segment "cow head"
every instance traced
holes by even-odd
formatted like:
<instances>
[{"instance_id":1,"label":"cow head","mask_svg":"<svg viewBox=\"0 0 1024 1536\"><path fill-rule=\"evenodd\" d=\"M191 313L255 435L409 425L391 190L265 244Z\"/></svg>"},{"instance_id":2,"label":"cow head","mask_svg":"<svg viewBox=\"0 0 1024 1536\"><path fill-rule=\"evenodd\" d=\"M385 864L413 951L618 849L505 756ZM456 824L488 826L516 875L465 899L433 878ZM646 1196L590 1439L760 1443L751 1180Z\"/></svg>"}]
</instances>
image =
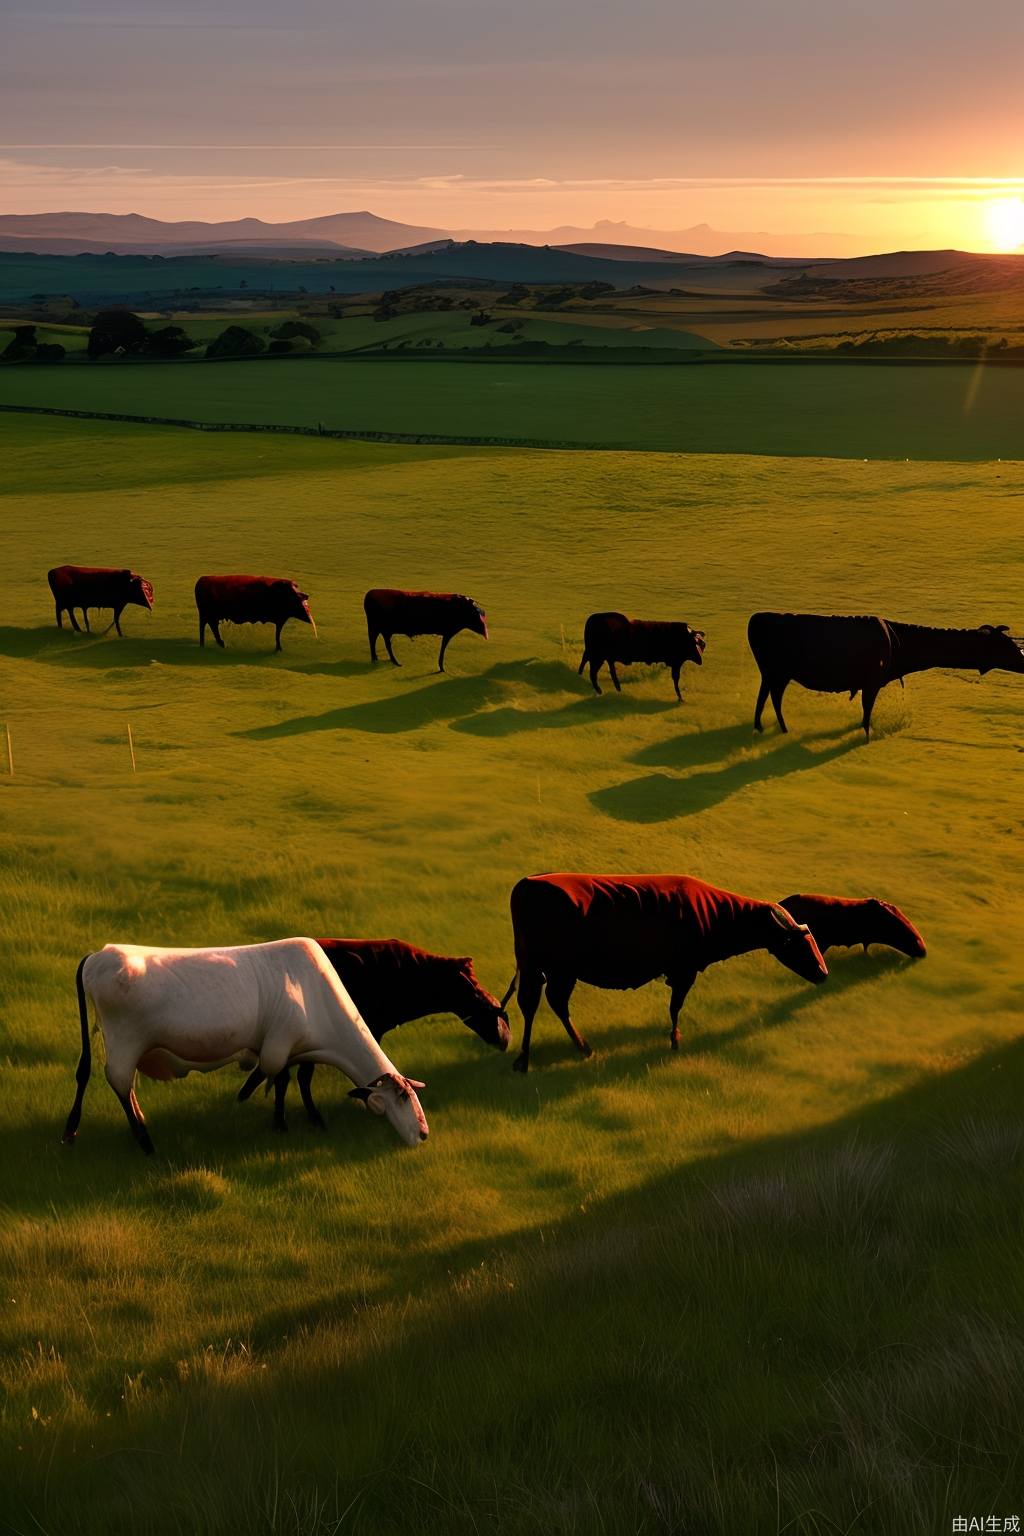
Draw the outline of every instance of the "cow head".
<instances>
[{"instance_id":1,"label":"cow head","mask_svg":"<svg viewBox=\"0 0 1024 1536\"><path fill-rule=\"evenodd\" d=\"M686 625L688 634L692 647L692 653L684 656L684 660L692 660L697 666L702 665L703 654L706 648L706 641L705 632L691 629Z\"/></svg>"},{"instance_id":2,"label":"cow head","mask_svg":"<svg viewBox=\"0 0 1024 1536\"><path fill-rule=\"evenodd\" d=\"M128 591L127 602L151 610L153 606L153 588L151 583L136 572L126 570L122 573L128 585Z\"/></svg>"},{"instance_id":3,"label":"cow head","mask_svg":"<svg viewBox=\"0 0 1024 1536\"><path fill-rule=\"evenodd\" d=\"M470 599L466 599L466 611L465 628L471 632L479 634L484 638L488 638L488 633L485 612L482 607Z\"/></svg>"},{"instance_id":4,"label":"cow head","mask_svg":"<svg viewBox=\"0 0 1024 1536\"><path fill-rule=\"evenodd\" d=\"M895 905L872 898L868 905L871 913L870 938L865 937L865 948L868 942L883 944L912 958L923 958L927 953L924 941L918 930Z\"/></svg>"},{"instance_id":5,"label":"cow head","mask_svg":"<svg viewBox=\"0 0 1024 1536\"><path fill-rule=\"evenodd\" d=\"M424 1083L407 1078L394 1070L384 1072L368 1085L351 1090L349 1096L361 1100L373 1114L387 1117L401 1139L413 1147L428 1138L429 1131L428 1124L415 1090L425 1087Z\"/></svg>"},{"instance_id":6,"label":"cow head","mask_svg":"<svg viewBox=\"0 0 1024 1536\"><path fill-rule=\"evenodd\" d=\"M1024 652L1018 642L1011 637L1007 625L996 625L986 624L979 627L978 634L981 641L978 664L979 674L983 675L991 670L1005 670L1019 673L1024 672Z\"/></svg>"},{"instance_id":7,"label":"cow head","mask_svg":"<svg viewBox=\"0 0 1024 1536\"><path fill-rule=\"evenodd\" d=\"M475 976L472 958L462 957L454 962L454 974L450 1009L484 1042L502 1051L507 1050L510 1033L508 1015L498 1001L481 986Z\"/></svg>"},{"instance_id":8,"label":"cow head","mask_svg":"<svg viewBox=\"0 0 1024 1536\"><path fill-rule=\"evenodd\" d=\"M288 615L308 624L313 628L314 637L318 638L315 623L312 618L309 606L309 599L307 594L298 589L294 581L291 585L292 604Z\"/></svg>"},{"instance_id":9,"label":"cow head","mask_svg":"<svg viewBox=\"0 0 1024 1536\"><path fill-rule=\"evenodd\" d=\"M805 980L818 985L828 978L828 970L808 925L798 923L783 906L773 905L768 908L769 920L766 947L777 960Z\"/></svg>"}]
</instances>

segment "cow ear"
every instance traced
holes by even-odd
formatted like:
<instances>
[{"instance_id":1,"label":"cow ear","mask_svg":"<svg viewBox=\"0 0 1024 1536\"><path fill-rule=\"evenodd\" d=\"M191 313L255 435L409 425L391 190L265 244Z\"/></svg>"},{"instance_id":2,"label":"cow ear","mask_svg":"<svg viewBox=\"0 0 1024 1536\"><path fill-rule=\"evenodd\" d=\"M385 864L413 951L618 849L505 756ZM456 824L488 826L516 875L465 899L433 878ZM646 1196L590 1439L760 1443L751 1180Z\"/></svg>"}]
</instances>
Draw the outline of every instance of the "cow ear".
<instances>
[{"instance_id":1,"label":"cow ear","mask_svg":"<svg viewBox=\"0 0 1024 1536\"><path fill-rule=\"evenodd\" d=\"M372 1091L366 1087L356 1087L349 1092L348 1096L366 1103L369 1099Z\"/></svg>"},{"instance_id":2,"label":"cow ear","mask_svg":"<svg viewBox=\"0 0 1024 1536\"><path fill-rule=\"evenodd\" d=\"M785 908L777 905L772 905L770 909L772 917L776 924L787 931L791 931L800 927L792 916Z\"/></svg>"},{"instance_id":3,"label":"cow ear","mask_svg":"<svg viewBox=\"0 0 1024 1536\"><path fill-rule=\"evenodd\" d=\"M383 1116L386 1112L386 1101L383 1094L378 1090L375 1089L369 1093L366 1101L368 1109L376 1115Z\"/></svg>"}]
</instances>

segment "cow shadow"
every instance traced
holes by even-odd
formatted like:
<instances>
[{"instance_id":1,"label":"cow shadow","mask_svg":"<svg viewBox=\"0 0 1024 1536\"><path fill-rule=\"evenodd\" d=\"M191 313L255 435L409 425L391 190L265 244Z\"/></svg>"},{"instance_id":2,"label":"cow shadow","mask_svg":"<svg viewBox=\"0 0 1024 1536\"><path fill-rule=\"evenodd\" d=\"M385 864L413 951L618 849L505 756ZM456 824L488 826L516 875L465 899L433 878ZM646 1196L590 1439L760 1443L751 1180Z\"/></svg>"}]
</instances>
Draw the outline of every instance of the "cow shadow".
<instances>
[{"instance_id":1,"label":"cow shadow","mask_svg":"<svg viewBox=\"0 0 1024 1536\"><path fill-rule=\"evenodd\" d=\"M95 1062L78 1137L72 1146L64 1146L60 1139L74 1094L73 1072L69 1068L63 1093L26 1121L0 1123L0 1161L8 1173L7 1202L25 1211L44 1209L54 1202L63 1210L104 1206L115 1196L144 1205L190 1204L189 1185L195 1170L213 1170L229 1184L236 1178L248 1187L279 1188L328 1161L363 1166L409 1151L386 1122L341 1097L349 1085L321 1092L326 1130L309 1125L293 1086L288 1109L288 1131L282 1135L271 1127L271 1100L259 1092L249 1104L235 1102L245 1075L223 1074L222 1093L189 1092L188 1082L172 1084L168 1095L153 1093L154 1085L143 1080L137 1089L156 1152L147 1158L136 1147L125 1120ZM201 1209L203 1194L201 1181L196 1202Z\"/></svg>"},{"instance_id":2,"label":"cow shadow","mask_svg":"<svg viewBox=\"0 0 1024 1536\"><path fill-rule=\"evenodd\" d=\"M445 723L475 711L494 697L494 685L484 676L469 678L444 678L427 686L376 700L342 707L316 715L302 716L236 732L237 737L254 740L270 740L323 731L355 731L386 735L412 732L437 723Z\"/></svg>"},{"instance_id":3,"label":"cow shadow","mask_svg":"<svg viewBox=\"0 0 1024 1536\"><path fill-rule=\"evenodd\" d=\"M609 719L659 714L676 707L673 703L647 699L628 699L617 695L607 702L588 690L588 694L556 708L542 709L521 709L515 706L503 706L452 722L450 729L475 736L498 738L522 732L598 724Z\"/></svg>"},{"instance_id":4,"label":"cow shadow","mask_svg":"<svg viewBox=\"0 0 1024 1536\"><path fill-rule=\"evenodd\" d=\"M505 702L509 685L524 684L540 692L562 692L570 685L562 663L528 659L496 664L484 672L470 676L434 675L425 685L315 715L294 718L236 732L237 736L258 741L322 731L351 730L383 735L413 732L433 724L465 721L489 705ZM385 664L388 679L395 674L389 664Z\"/></svg>"},{"instance_id":5,"label":"cow shadow","mask_svg":"<svg viewBox=\"0 0 1024 1536\"><path fill-rule=\"evenodd\" d=\"M862 746L865 740L859 732L842 731L828 734L842 736L830 745L815 751L803 741L785 741L780 745L729 764L719 769L673 777L665 773L655 773L592 792L588 798L596 809L616 820L644 823L652 823L694 815L712 808L750 785L811 770L833 761ZM732 738L732 731L745 728L728 728L722 735ZM687 743L695 738L683 737Z\"/></svg>"},{"instance_id":6,"label":"cow shadow","mask_svg":"<svg viewBox=\"0 0 1024 1536\"><path fill-rule=\"evenodd\" d=\"M867 985L895 977L915 965L915 961L889 950L863 955L840 949L825 954L830 977L821 987L800 984L798 978L792 978L795 990L788 990L769 1005L737 1019L737 1023L720 1028L705 1028L701 1023L700 985L698 981L680 1015L680 1047L678 1053L669 1053L681 1059L718 1052L791 1023L805 1010L825 998L841 995ZM597 1051L602 1041L610 1048L631 1041L637 1033L637 1025L615 1025L595 1036L591 1043ZM667 1044L669 1033L668 991L665 987L664 1012L652 1017L651 1025L639 1027L653 1030L656 1040Z\"/></svg>"},{"instance_id":7,"label":"cow shadow","mask_svg":"<svg viewBox=\"0 0 1024 1536\"><path fill-rule=\"evenodd\" d=\"M278 654L274 649L272 628L266 645L254 643L250 636L245 643L237 635L232 646L230 626L225 630L226 647L222 650L211 640L202 648L194 634L171 637L150 637L133 633L129 627L121 638L104 625L95 625L91 633L46 626L29 629L0 626L0 655L74 668L105 670L129 668L146 669L153 663L177 667L216 667L271 664L277 669L309 674L321 671L337 676L357 675L366 668L345 660L332 663L296 662L297 650L289 652L287 628L284 633L284 650ZM130 610L122 618L122 624L131 626Z\"/></svg>"}]
</instances>

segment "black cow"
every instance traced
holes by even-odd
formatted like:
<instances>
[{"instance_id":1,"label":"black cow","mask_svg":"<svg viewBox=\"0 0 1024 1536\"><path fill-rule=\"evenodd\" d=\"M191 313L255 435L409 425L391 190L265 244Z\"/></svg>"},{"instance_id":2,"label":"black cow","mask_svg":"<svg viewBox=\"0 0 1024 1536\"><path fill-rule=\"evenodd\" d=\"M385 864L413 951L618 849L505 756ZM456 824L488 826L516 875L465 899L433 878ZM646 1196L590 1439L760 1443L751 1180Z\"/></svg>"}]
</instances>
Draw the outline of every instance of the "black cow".
<instances>
[{"instance_id":1,"label":"black cow","mask_svg":"<svg viewBox=\"0 0 1024 1536\"><path fill-rule=\"evenodd\" d=\"M682 700L679 683L681 669L686 660L701 666L705 643L704 631L691 629L686 623L630 619L617 611L591 614L586 621L584 632L584 650L578 670L579 676L589 662L591 684L597 693L602 693L597 680L601 666L606 662L616 691L621 691L615 664L664 664L670 667L677 700Z\"/></svg>"},{"instance_id":2,"label":"black cow","mask_svg":"<svg viewBox=\"0 0 1024 1536\"><path fill-rule=\"evenodd\" d=\"M524 1021L523 1047L513 1066L522 1073L528 1070L532 1025L542 991L578 1050L588 1056L591 1049L570 1020L569 1001L578 980L607 989L634 989L662 977L670 987L671 1047L678 1049L678 1013L698 974L715 962L764 948L791 971L816 984L829 974L811 932L777 904L740 896L687 876L665 875L620 876L555 873L521 879L510 894L517 971L501 1005L516 991Z\"/></svg>"},{"instance_id":3,"label":"black cow","mask_svg":"<svg viewBox=\"0 0 1024 1536\"><path fill-rule=\"evenodd\" d=\"M202 576L195 585L195 596L199 617L199 644L205 647L205 628L209 626L217 645L225 648L218 628L221 621L243 624L269 623L275 625L276 651L281 652L281 632L287 620L294 618L311 626L316 637L316 626L310 611L308 595L300 590L294 581L282 578L246 575Z\"/></svg>"},{"instance_id":4,"label":"black cow","mask_svg":"<svg viewBox=\"0 0 1024 1536\"><path fill-rule=\"evenodd\" d=\"M383 638L389 659L396 666L400 665L392 650L392 636L399 634L412 638L422 635L441 636L437 670L443 673L446 648L453 637L464 629L488 638L485 612L481 606L469 597L460 594L406 591L397 589L372 589L364 596L364 610L367 622L371 661L377 663L377 638Z\"/></svg>"},{"instance_id":5,"label":"black cow","mask_svg":"<svg viewBox=\"0 0 1024 1536\"><path fill-rule=\"evenodd\" d=\"M864 731L868 735L873 706L881 688L914 672L939 667L978 669L980 675L994 669L1024 673L1024 654L1005 626L983 625L975 629L948 629L907 624L874 616L829 616L760 611L749 618L748 641L762 676L754 717L755 730L762 731L762 710L769 695L781 730L788 731L782 713L782 698L791 680L813 691L862 693Z\"/></svg>"},{"instance_id":6,"label":"black cow","mask_svg":"<svg viewBox=\"0 0 1024 1536\"><path fill-rule=\"evenodd\" d=\"M130 604L153 610L153 588L150 582L137 573L128 569L83 567L64 565L49 570L47 579L55 601L57 626L63 628L63 613L67 611L73 630L81 632L75 614L76 607L82 609L86 632L90 632L88 608L113 609L113 619L104 634L113 626L121 637L120 618L124 608Z\"/></svg>"},{"instance_id":7,"label":"black cow","mask_svg":"<svg viewBox=\"0 0 1024 1536\"><path fill-rule=\"evenodd\" d=\"M317 940L378 1044L384 1033L403 1024L433 1014L454 1014L484 1042L503 1051L507 1048L509 1036L508 1018L501 1004L477 981L471 957L442 957L397 939L351 939L325 938ZM314 1064L302 1063L296 1072L302 1100L312 1124L324 1124L310 1093ZM287 1066L275 1080L274 1128L285 1131L284 1105L290 1074ZM258 1069L251 1074L237 1096L245 1101L265 1078Z\"/></svg>"}]
</instances>

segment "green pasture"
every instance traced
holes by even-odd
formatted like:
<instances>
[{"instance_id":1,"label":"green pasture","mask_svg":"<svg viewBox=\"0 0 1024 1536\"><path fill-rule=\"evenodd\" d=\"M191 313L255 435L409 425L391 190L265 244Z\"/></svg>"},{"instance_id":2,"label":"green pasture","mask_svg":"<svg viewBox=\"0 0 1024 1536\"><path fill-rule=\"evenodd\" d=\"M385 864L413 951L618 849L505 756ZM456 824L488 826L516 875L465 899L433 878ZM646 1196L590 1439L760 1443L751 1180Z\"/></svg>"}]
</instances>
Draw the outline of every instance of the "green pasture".
<instances>
[{"instance_id":1,"label":"green pasture","mask_svg":"<svg viewBox=\"0 0 1024 1536\"><path fill-rule=\"evenodd\" d=\"M10 727L13 778L0 734L0 1274L0 1530L19 1534L541 1536L948 1531L956 1514L1021 1513L1022 1273L1021 827L1024 678L934 672L884 692L866 745L850 700L791 691L788 736L750 731L757 677L744 640L747 614L763 606L885 613L925 623L1024 625L1020 465L417 448L1 416L0 727ZM452 1019L425 1020L384 1038L399 1068L422 1079L432 1138L414 1152L346 1097L340 1075L317 1073L327 1132L309 1129L295 1099L288 1136L273 1135L266 1100L236 1105L237 1072L139 1087L157 1156L140 1157L96 1058L78 1145L59 1146L80 1044L73 978L80 955L113 939L200 946L298 934L390 934L475 959L483 983L500 994L513 971L506 898L519 875L554 868L684 871L763 898L820 890L895 900L922 928L930 953L916 964L886 951L832 953L828 984L810 988L762 953L708 971L690 994L681 1052L667 1051L667 991L577 992L573 1011L596 1054L580 1060L549 1011L539 1014L527 1079ZM706 665L686 668L681 706L663 669L625 669L623 694L595 697L576 671L585 614L608 607L689 621L708 631ZM395 641L402 669L368 664L360 597L374 584L465 590L486 606L492 638L458 637L438 678L433 641ZM292 623L277 657L268 631L226 627L227 650L198 649L192 586L201 573L241 570L293 576L309 592L321 639ZM132 564L154 582L155 610L126 609L123 638L56 631L44 572L62 562ZM95 388L133 390L198 374L177 369L97 373ZM376 388L371 371L353 369L349 410ZM284 377L276 366L233 375L243 385ZM425 414L445 375L420 373ZM462 371L485 392L490 370Z\"/></svg>"},{"instance_id":2,"label":"green pasture","mask_svg":"<svg viewBox=\"0 0 1024 1536\"><path fill-rule=\"evenodd\" d=\"M755 363L592 366L574 364L285 358L233 363L117 363L47 368L22 366L0 369L0 402L220 422L291 425L353 430L563 442L620 449L876 459L1012 459L1024 453L1024 368L894 365L859 363ZM247 460L263 450L251 445L240 450ZM180 450L186 461L195 449Z\"/></svg>"}]
</instances>

